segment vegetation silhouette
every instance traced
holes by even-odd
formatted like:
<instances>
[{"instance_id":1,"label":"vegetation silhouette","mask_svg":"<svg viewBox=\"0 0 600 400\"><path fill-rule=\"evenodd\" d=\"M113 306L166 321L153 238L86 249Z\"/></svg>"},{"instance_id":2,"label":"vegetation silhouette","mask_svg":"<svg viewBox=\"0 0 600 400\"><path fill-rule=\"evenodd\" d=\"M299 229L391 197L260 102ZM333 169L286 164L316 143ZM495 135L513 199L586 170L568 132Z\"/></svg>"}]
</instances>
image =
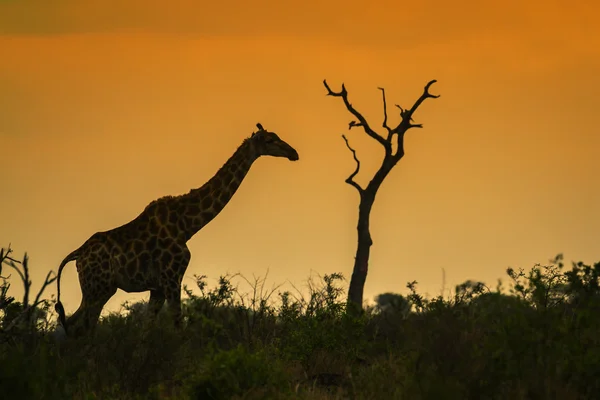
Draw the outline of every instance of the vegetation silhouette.
<instances>
[{"instance_id":1,"label":"vegetation silhouette","mask_svg":"<svg viewBox=\"0 0 600 400\"><path fill-rule=\"evenodd\" d=\"M184 285L183 329L175 329L168 313L160 313L155 321L147 316L148 302L124 303L122 311L101 318L94 335L65 341L55 341L56 317L46 299L17 309L10 309L17 301L10 297L7 276L0 287L0 385L4 399L84 399L97 398L140 399L403 399L534 399L539 398L594 399L600 390L600 292L599 288L600 264L575 263L567 271L560 255L544 266L536 265L528 271L507 269L510 285L506 291L500 282L493 291L481 282L466 281L446 297L426 298L418 293L415 282L407 283L407 294L384 293L360 315L349 311L343 288L344 276L336 273L309 279L308 295L275 287L266 290L265 279L246 280L253 288L248 294L236 289L241 275L222 276L210 289L205 276L196 276L193 289ZM2 265L16 261L4 249ZM28 291L32 281L22 280ZM35 323L13 323L18 319Z\"/></svg>"},{"instance_id":2,"label":"vegetation silhouette","mask_svg":"<svg viewBox=\"0 0 600 400\"><path fill-rule=\"evenodd\" d=\"M148 302L124 303L121 311L99 318L106 295L89 310L84 309L98 299L86 292L85 283L96 279L78 265L84 298L75 319L86 313L87 328L93 325L93 334L65 339L57 328L69 326L57 291L56 316L42 295L47 286L57 280L65 263L77 257L68 256L59 267L57 279L51 270L32 303L27 254L21 262L13 258L10 247L0 250L0 381L3 399L113 399L489 399L595 399L600 390L600 261L592 266L578 261L566 272L560 253L546 265L534 265L529 271L508 268L509 288L505 290L500 280L494 291L482 282L467 280L448 293L430 299L417 292L417 281L406 283L407 293L381 293L363 310L363 294L372 242L369 227L370 212L380 185L404 154L403 139L407 129L423 126L412 123L412 116L425 99L440 97L429 93L432 80L410 110L399 107L401 122L394 128L388 127L385 91L382 87L385 136L379 135L349 102L345 85L336 93L323 81L329 96L341 97L348 111L359 121L350 121L349 128L360 127L386 150L381 166L365 188L354 181L361 164L345 135L341 135L356 161L356 169L345 181L359 192L358 241L355 263L347 294L342 287L346 280L340 272L308 279L307 290L282 290L282 285L266 289L266 277L249 280L239 274L220 276L215 287L209 288L206 276L194 276L196 287L180 286L185 269L178 271L170 294L153 289ZM196 201L193 214L202 213L197 204L208 202L199 221L187 221L177 230L188 239L219 212L231 197L259 153L247 149L243 169L237 161L220 171L229 178L213 178L204 189L221 188L223 197L207 189ZM298 160L298 153L275 135L270 142L261 124L257 124L259 131L250 138L266 154ZM9 276L2 275L4 265L17 272L24 287L23 302L10 296ZM173 209L159 209L175 197L165 197L148 205L155 208L148 218L161 217L162 225L172 223ZM152 285L130 281L129 291L149 290ZM251 286L251 292L241 292L235 283L241 279ZM147 250L148 240L134 236L131 247L135 250L137 240ZM163 244L149 249L158 251L170 247ZM163 311L165 298L174 301ZM148 229L148 237L161 233ZM141 255L134 250L131 260Z\"/></svg>"}]
</instances>

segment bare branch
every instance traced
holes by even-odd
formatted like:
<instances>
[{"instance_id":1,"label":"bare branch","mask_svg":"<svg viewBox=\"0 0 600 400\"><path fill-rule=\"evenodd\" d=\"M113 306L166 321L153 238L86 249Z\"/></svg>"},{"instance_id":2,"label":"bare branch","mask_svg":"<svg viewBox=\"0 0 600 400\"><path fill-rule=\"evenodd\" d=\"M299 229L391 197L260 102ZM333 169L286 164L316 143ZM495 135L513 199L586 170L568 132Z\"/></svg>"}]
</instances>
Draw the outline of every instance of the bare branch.
<instances>
[{"instance_id":1,"label":"bare branch","mask_svg":"<svg viewBox=\"0 0 600 400\"><path fill-rule=\"evenodd\" d=\"M12 268L16 271L23 282L25 284L27 281L25 277L21 271L17 266L17 263L21 264L19 263L21 262L16 262L12 260L10 260L10 262L5 261L6 265L7 265Z\"/></svg>"},{"instance_id":2,"label":"bare branch","mask_svg":"<svg viewBox=\"0 0 600 400\"><path fill-rule=\"evenodd\" d=\"M46 302L46 300L41 300L41 297L46 288L56 280L56 276L53 277L53 271L49 271L42 286L36 296L34 302L30 304L29 299L30 291L32 283L30 279L29 258L26 252L22 261L18 261L10 256L12 250L9 245L7 249L0 249L0 265L5 264L16 271L23 283L24 289L23 301L20 305L21 309L19 313L4 329L7 332L21 323L26 323L29 328L33 327L38 317L38 306ZM9 285L5 285L1 290L0 297L3 301L0 305L4 308L14 301L14 298L7 298L6 294L8 289Z\"/></svg>"},{"instance_id":3,"label":"bare branch","mask_svg":"<svg viewBox=\"0 0 600 400\"><path fill-rule=\"evenodd\" d=\"M13 262L18 264L22 263L21 262L7 255L6 257L5 255L5 259L11 262Z\"/></svg>"},{"instance_id":4,"label":"bare branch","mask_svg":"<svg viewBox=\"0 0 600 400\"><path fill-rule=\"evenodd\" d=\"M387 117L388 119L387 112L387 106L385 93L385 89L381 87L377 88L382 91L383 106L384 118L382 125L382 127L386 129L388 132L387 141L389 141L393 133L392 129L387 125Z\"/></svg>"},{"instance_id":5,"label":"bare branch","mask_svg":"<svg viewBox=\"0 0 600 400\"><path fill-rule=\"evenodd\" d=\"M35 323L37 318L35 314L39 305L45 302L47 300L40 300L41 295L47 287L49 285L54 282L58 278L55 276L51 278L50 277L53 273L53 271L49 271L43 284L35 298L35 301L30 305L23 303L23 309L19 315L15 317L11 323L4 330L9 331L19 323L24 320L28 325L29 327L33 327ZM29 286L32 284L29 282Z\"/></svg>"},{"instance_id":6,"label":"bare branch","mask_svg":"<svg viewBox=\"0 0 600 400\"><path fill-rule=\"evenodd\" d=\"M360 162L357 157L356 152L349 144L348 140L345 135L342 135L348 149L352 152L354 160L355 160L356 164L356 168L352 174L345 180L345 182L352 186L356 188L361 195L364 190L359 184L354 181L354 177L358 174L360 167Z\"/></svg>"},{"instance_id":7,"label":"bare branch","mask_svg":"<svg viewBox=\"0 0 600 400\"><path fill-rule=\"evenodd\" d=\"M407 114L409 110L407 110L403 109L400 105L396 104L395 105L396 107L400 109L400 115L403 120ZM411 122L413 120L411 116L410 118Z\"/></svg>"},{"instance_id":8,"label":"bare branch","mask_svg":"<svg viewBox=\"0 0 600 400\"><path fill-rule=\"evenodd\" d=\"M3 247L0 251L0 263L5 263L9 265L10 265L10 262L18 264L22 263L21 262L11 257L10 255L13 251L11 247L11 246L10 242L6 250ZM1 270L1 264L0 266L0 272Z\"/></svg>"},{"instance_id":9,"label":"bare branch","mask_svg":"<svg viewBox=\"0 0 600 400\"><path fill-rule=\"evenodd\" d=\"M439 98L441 95L434 95L428 92L431 85L438 80L432 80L425 86L423 94L419 97L410 110L406 110L402 109L399 105L395 105L401 110L402 121L394 131L398 133L402 132L402 133L411 128L422 128L422 124L411 124L413 112L414 113L426 98Z\"/></svg>"},{"instance_id":10,"label":"bare branch","mask_svg":"<svg viewBox=\"0 0 600 400\"><path fill-rule=\"evenodd\" d=\"M348 99L348 94L344 84L342 84L342 89L340 92L336 92L332 91L325 79L323 83L326 88L328 92L327 95L335 97L342 97L345 105L349 112L355 116L358 119L359 123L350 123L349 128L356 126L362 126L365 132L371 137L377 141L385 148L387 153L391 152L391 144L371 128L366 120L351 104Z\"/></svg>"},{"instance_id":11,"label":"bare branch","mask_svg":"<svg viewBox=\"0 0 600 400\"><path fill-rule=\"evenodd\" d=\"M53 283L57 278L56 274L55 276L51 278L51 276L54 272L52 270L48 272L48 273L43 284L35 298L35 300L32 306L34 308L44 300L41 300L40 302L40 298L44 291L45 291L46 287Z\"/></svg>"},{"instance_id":12,"label":"bare branch","mask_svg":"<svg viewBox=\"0 0 600 400\"><path fill-rule=\"evenodd\" d=\"M362 123L358 122L357 122L353 120L349 124L349 128L348 128L349 130L354 127L358 127L363 126Z\"/></svg>"},{"instance_id":13,"label":"bare branch","mask_svg":"<svg viewBox=\"0 0 600 400\"><path fill-rule=\"evenodd\" d=\"M24 255L23 261L21 264L23 268L24 274L24 289L23 306L28 308L29 304L29 295L32 282L31 282L29 273L28 262L28 257L26 252Z\"/></svg>"}]
</instances>

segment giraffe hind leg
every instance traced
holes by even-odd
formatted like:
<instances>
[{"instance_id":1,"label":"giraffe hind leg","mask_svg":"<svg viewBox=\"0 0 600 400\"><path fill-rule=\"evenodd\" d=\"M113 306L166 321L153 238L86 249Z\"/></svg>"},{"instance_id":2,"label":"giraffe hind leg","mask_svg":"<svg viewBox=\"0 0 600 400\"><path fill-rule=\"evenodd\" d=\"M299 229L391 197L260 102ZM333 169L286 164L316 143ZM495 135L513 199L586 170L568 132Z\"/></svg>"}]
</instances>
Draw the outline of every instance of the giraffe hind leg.
<instances>
[{"instance_id":1,"label":"giraffe hind leg","mask_svg":"<svg viewBox=\"0 0 600 400\"><path fill-rule=\"evenodd\" d=\"M116 293L116 289L104 291L102 294L97 295L93 298L84 295L81 305L73 315L67 319L68 333L73 336L81 336L90 334L94 332L96 327L102 310L110 298Z\"/></svg>"},{"instance_id":2,"label":"giraffe hind leg","mask_svg":"<svg viewBox=\"0 0 600 400\"><path fill-rule=\"evenodd\" d=\"M94 331L97 325L101 312L105 305L116 292L116 287L113 291L104 293L100 296L95 299L95 300L90 306L88 310L86 324L86 329L89 331Z\"/></svg>"},{"instance_id":3,"label":"giraffe hind leg","mask_svg":"<svg viewBox=\"0 0 600 400\"><path fill-rule=\"evenodd\" d=\"M101 312L103 308L108 301L117 291L117 287L113 280L109 258L100 252L96 252L89 257L83 257L77 261L77 267L82 295L82 299L80 307L70 319L72 321L74 329L70 329L68 320L67 325L67 331L73 330L73 335L86 335L94 331Z\"/></svg>"},{"instance_id":4,"label":"giraffe hind leg","mask_svg":"<svg viewBox=\"0 0 600 400\"><path fill-rule=\"evenodd\" d=\"M87 276L86 279L80 279L82 291L82 299L80 307L71 318L73 320L75 335L86 335L94 331L102 310L105 305L116 292L117 288L109 282L102 282L99 276Z\"/></svg>"},{"instance_id":5,"label":"giraffe hind leg","mask_svg":"<svg viewBox=\"0 0 600 400\"><path fill-rule=\"evenodd\" d=\"M81 323L82 317L86 312L85 304L82 301L78 309L70 316L66 318L65 330L69 336L77 336L81 329L80 325Z\"/></svg>"}]
</instances>

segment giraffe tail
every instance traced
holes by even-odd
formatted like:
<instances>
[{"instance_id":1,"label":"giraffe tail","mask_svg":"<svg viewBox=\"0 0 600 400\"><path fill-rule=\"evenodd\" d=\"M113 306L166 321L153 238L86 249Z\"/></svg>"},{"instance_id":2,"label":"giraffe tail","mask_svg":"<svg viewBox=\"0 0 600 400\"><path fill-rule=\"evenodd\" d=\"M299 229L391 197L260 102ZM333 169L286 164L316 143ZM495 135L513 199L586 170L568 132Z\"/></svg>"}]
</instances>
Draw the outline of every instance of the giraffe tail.
<instances>
[{"instance_id":1,"label":"giraffe tail","mask_svg":"<svg viewBox=\"0 0 600 400\"><path fill-rule=\"evenodd\" d=\"M77 259L78 258L80 249L77 249L69 254L61 263L58 269L57 277L56 282L57 280L57 301L55 307L55 309L58 314L59 321L66 333L67 330L66 317L64 307L60 300L60 281L62 272L66 264Z\"/></svg>"}]
</instances>

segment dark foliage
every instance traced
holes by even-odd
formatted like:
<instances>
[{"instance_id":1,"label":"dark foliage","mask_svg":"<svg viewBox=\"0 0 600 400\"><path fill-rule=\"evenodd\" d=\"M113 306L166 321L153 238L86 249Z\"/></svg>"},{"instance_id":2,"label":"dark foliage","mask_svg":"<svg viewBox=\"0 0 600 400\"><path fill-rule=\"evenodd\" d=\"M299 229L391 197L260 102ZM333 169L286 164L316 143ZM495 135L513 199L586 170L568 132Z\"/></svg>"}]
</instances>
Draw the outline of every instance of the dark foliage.
<instances>
[{"instance_id":1,"label":"dark foliage","mask_svg":"<svg viewBox=\"0 0 600 400\"><path fill-rule=\"evenodd\" d=\"M528 272L509 269L510 291L491 290L482 283L469 281L457 286L451 296L427 299L417 293L416 282L408 283L408 294L383 293L362 315L347 312L339 274L325 275L318 283L309 282L308 296L264 289L264 279L252 282L254 289L250 295L241 294L233 285L234 276L221 277L216 287L208 290L204 276L197 277L197 294L185 287L187 297L184 303L185 327L178 331L164 311L156 322L147 318L145 302L125 306L123 312L103 317L93 338L58 340L50 309L42 304L43 318L28 328L3 331L0 346L0 386L5 399L265 399L301 398L310 399L551 399L594 399L600 391L600 264L576 263L566 272L560 255L547 266L535 266ZM3 305L1 326L7 326L24 311L3 292L0 301Z\"/></svg>"}]
</instances>

